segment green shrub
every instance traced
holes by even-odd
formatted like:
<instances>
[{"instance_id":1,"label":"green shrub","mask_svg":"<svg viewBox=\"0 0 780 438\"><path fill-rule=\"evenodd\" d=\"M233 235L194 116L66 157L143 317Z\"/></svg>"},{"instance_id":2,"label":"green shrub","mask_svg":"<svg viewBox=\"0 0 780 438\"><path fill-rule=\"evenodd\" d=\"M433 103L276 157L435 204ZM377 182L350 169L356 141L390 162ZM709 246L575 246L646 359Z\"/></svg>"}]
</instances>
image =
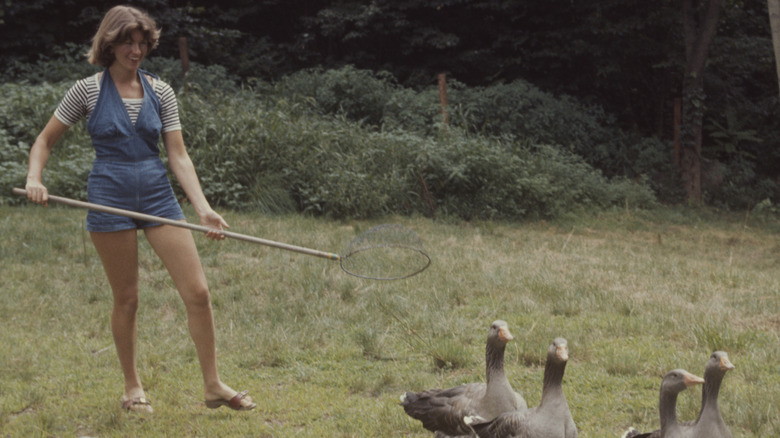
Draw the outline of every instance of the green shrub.
<instances>
[{"instance_id":1,"label":"green shrub","mask_svg":"<svg viewBox=\"0 0 780 438\"><path fill-rule=\"evenodd\" d=\"M13 61L0 70L0 77L3 82L55 83L66 81L72 82L100 71L102 68L88 63L86 56L89 46L70 43L60 46L53 46L45 53L40 53L38 62L26 64Z\"/></svg>"},{"instance_id":2,"label":"green shrub","mask_svg":"<svg viewBox=\"0 0 780 438\"><path fill-rule=\"evenodd\" d=\"M171 84L181 100L186 142L195 151L196 164L204 163L204 189L225 207L271 211L302 211L339 216L380 214L384 212L449 210L472 211L466 215L524 217L531 210L544 217L562 209L546 201L544 211L517 200L512 188L492 187L481 189L481 208L469 208L471 200L457 200L462 192L473 196L481 181L491 181L507 169L487 164L497 157L476 158L467 154L460 162L447 155L456 154L464 135L489 142L498 141L517 151L520 145L547 145L566 157L573 155L611 181L608 191L637 189L640 194L623 197L645 199L647 186L665 203L683 202L685 196L669 142L618 129L610 115L597 105L587 105L567 96L553 96L524 81L470 88L452 78L448 83L448 127L443 124L437 86L433 85L416 90L401 87L389 74L347 67L331 70L311 69L290 74L271 84L256 80L240 85L237 76L219 65L205 66L192 62L185 79L179 60L151 56L143 66ZM711 113L704 133L709 145L703 152L706 158L723 162L722 182L704 186L706 203L724 208L744 210L767 198L776 205L780 190L773 172L780 157L779 148L765 147L778 142L777 98L773 97L749 105L737 101L733 107L739 119ZM11 63L2 69L3 89L0 127L5 131L3 155L17 161L15 148L27 149L72 81L99 70L85 61L86 46L73 44L57 48L34 64ZM58 161L68 147L78 150L89 143L83 132L68 133L46 171L58 190L80 186L85 174L84 154L78 153L79 159ZM403 142L409 143L393 151L406 151L392 169L368 164L383 153L373 146ZM544 185L567 186L545 181L543 176L525 181L525 200L557 192ZM459 190L426 187L429 176L423 172L445 172L442 179ZM452 175L418 158L432 149L441 149L432 163L453 163ZM351 167L317 172L314 160ZM579 194L566 195L587 200L584 204L600 205L601 197ZM15 165L7 164L3 181L17 178ZM454 145L439 137L448 130L456 132ZM475 180L460 181L458 174L469 168ZM744 120L760 120L758 129L743 128ZM74 177L61 178L56 166L61 166ZM405 193L376 193L397 187ZM336 140L324 133L331 131L344 137Z\"/></svg>"},{"instance_id":3,"label":"green shrub","mask_svg":"<svg viewBox=\"0 0 780 438\"><path fill-rule=\"evenodd\" d=\"M546 145L528 146L490 141L476 137L463 137L454 139L443 147L434 149L435 155L429 156L428 167L424 170L429 187L445 212L470 219L550 218L585 208L602 208L630 201L634 207L650 207L654 202L654 196L646 186L619 180L612 184L596 170L587 165L581 158Z\"/></svg>"},{"instance_id":4,"label":"green shrub","mask_svg":"<svg viewBox=\"0 0 780 438\"><path fill-rule=\"evenodd\" d=\"M168 83L178 93L192 92L202 95L208 95L213 92L234 92L239 90L239 80L236 76L229 73L226 68L218 65L206 66L196 63L190 63L186 76L183 74L181 62L175 59L152 56L144 61L143 68L155 74Z\"/></svg>"},{"instance_id":5,"label":"green shrub","mask_svg":"<svg viewBox=\"0 0 780 438\"><path fill-rule=\"evenodd\" d=\"M1 70L3 82L10 82L40 84L65 82L70 85L77 80L99 72L104 68L87 63L86 55L88 46L69 43L64 46L52 48L51 55L42 55L38 62L30 64L13 63ZM215 90L226 91L235 91L239 89L239 80L237 76L229 73L225 67L218 65L206 66L196 63L191 63L185 78L180 60L155 56L154 53L145 60L142 68L161 77L165 81L169 83L177 92L194 91L203 94L208 94Z\"/></svg>"},{"instance_id":6,"label":"green shrub","mask_svg":"<svg viewBox=\"0 0 780 438\"><path fill-rule=\"evenodd\" d=\"M23 187L27 172L27 167L28 147L24 144L14 141L8 134L5 129L0 128L0 187L3 196L0 196L0 205L6 204L11 199L10 194L13 187Z\"/></svg>"},{"instance_id":7,"label":"green shrub","mask_svg":"<svg viewBox=\"0 0 780 438\"><path fill-rule=\"evenodd\" d=\"M206 98L190 94L182 99L184 132L206 193L216 204L238 209L255 208L273 212L294 211L338 217L366 217L409 210L408 185L405 167L409 161L408 137L385 133L378 133L347 120L299 114L295 106L282 101L271 107L243 93L231 95L213 94ZM258 196L265 196L263 202L257 202Z\"/></svg>"},{"instance_id":8,"label":"green shrub","mask_svg":"<svg viewBox=\"0 0 780 438\"><path fill-rule=\"evenodd\" d=\"M221 208L270 212L296 212L340 218L367 218L391 214L441 214L470 219L552 217L581 209L630 204L636 208L651 205L654 199L640 177L638 183L612 182L578 156L563 149L521 140L517 136L483 136L455 126L445 128L437 121L438 113L426 110L428 96L391 86L367 86L367 74L347 69L324 76L324 89L306 88L310 81L302 74L296 81L277 88L258 82L251 88L238 89L222 69L204 69L201 82L191 82L178 93L184 138L209 201ZM3 84L0 150L7 172L2 182L12 185L23 184L28 149L72 81L56 84ZM84 199L85 185L93 154L83 122L69 130L52 154L44 179L52 193ZM175 85L175 63L161 61L151 67ZM303 92L279 90L299 84ZM377 120L393 120L383 125L372 124ZM177 183L174 189L183 197Z\"/></svg>"},{"instance_id":9,"label":"green shrub","mask_svg":"<svg viewBox=\"0 0 780 438\"><path fill-rule=\"evenodd\" d=\"M401 87L387 73L381 72L377 73L348 66L338 69L329 70L315 69L300 71L282 78L274 84L274 92L279 98L301 103L307 103L309 108L322 115L340 115L348 119L378 128L395 129L431 134L434 128L441 120L438 92L435 88L417 91Z\"/></svg>"},{"instance_id":10,"label":"green shrub","mask_svg":"<svg viewBox=\"0 0 780 438\"><path fill-rule=\"evenodd\" d=\"M487 87L454 87L448 96L452 123L473 132L491 136L511 136L532 143L547 144L582 157L586 163L601 170L608 177L619 176L633 177L640 174L635 156L642 148L638 146L644 139L630 135L615 125L614 118L597 105L586 105L569 96L553 96L522 80L517 80L508 84L500 84ZM672 161L668 153L663 160ZM648 165L658 164L654 161Z\"/></svg>"},{"instance_id":11,"label":"green shrub","mask_svg":"<svg viewBox=\"0 0 780 438\"><path fill-rule=\"evenodd\" d=\"M675 183L670 150L670 146L654 139L644 138L624 132L614 125L613 119L598 106L582 104L567 96L557 97L545 92L522 80L485 87L469 87L451 78L448 83L448 117L451 125L471 133L489 137L508 137L531 144L548 144L568 153L574 153L609 177L621 176L634 179L648 177L663 194L670 194L669 185ZM285 77L275 84L274 93L277 98L305 104L311 110L320 115L338 115L377 128L409 131L425 135L436 135L443 122L437 87L433 86L416 91L400 87L386 73L376 73L348 66L335 70L306 70Z\"/></svg>"},{"instance_id":12,"label":"green shrub","mask_svg":"<svg viewBox=\"0 0 780 438\"><path fill-rule=\"evenodd\" d=\"M755 174L755 164L751 161L744 158L735 158L723 168L722 181L706 190L705 195L705 200L708 204L727 209L738 209L743 211L751 209L764 200L771 199L780 192L780 183L765 176Z\"/></svg>"},{"instance_id":13,"label":"green shrub","mask_svg":"<svg viewBox=\"0 0 780 438\"><path fill-rule=\"evenodd\" d=\"M499 141L473 135L453 128L433 137L397 130L380 130L340 117L307 114L298 105L279 100L273 104L253 99L245 93L232 94L213 94L207 97L189 95L182 99L185 134L207 195L215 204L236 209L259 208L269 211L294 211L341 218L417 213L430 214L434 211L465 218L505 218L550 217L581 208L622 205L630 198L632 206L649 206L654 198L645 185L621 182L613 184L575 155L546 146L522 147L512 140ZM258 193L269 193L264 203L257 202Z\"/></svg>"},{"instance_id":14,"label":"green shrub","mask_svg":"<svg viewBox=\"0 0 780 438\"><path fill-rule=\"evenodd\" d=\"M27 159L29 150L38 134L52 116L54 110L70 84L51 84L45 83L36 85L7 83L0 86L0 152L3 174L0 178L3 194L0 198L1 203L19 203L21 199L10 194L12 187L24 187L27 170ZM53 151L43 175L45 183L51 192L68 196L83 197L85 193L87 176L94 156L89 138L82 123L68 130Z\"/></svg>"},{"instance_id":15,"label":"green shrub","mask_svg":"<svg viewBox=\"0 0 780 438\"><path fill-rule=\"evenodd\" d=\"M400 88L387 73L375 73L365 70L359 70L349 66L336 70L313 69L301 71L284 77L275 84L276 91L283 96L292 98L297 101L310 100L320 114L342 114L349 119L363 122L369 125L377 126L381 124L385 114L385 105L390 101L392 96Z\"/></svg>"}]
</instances>

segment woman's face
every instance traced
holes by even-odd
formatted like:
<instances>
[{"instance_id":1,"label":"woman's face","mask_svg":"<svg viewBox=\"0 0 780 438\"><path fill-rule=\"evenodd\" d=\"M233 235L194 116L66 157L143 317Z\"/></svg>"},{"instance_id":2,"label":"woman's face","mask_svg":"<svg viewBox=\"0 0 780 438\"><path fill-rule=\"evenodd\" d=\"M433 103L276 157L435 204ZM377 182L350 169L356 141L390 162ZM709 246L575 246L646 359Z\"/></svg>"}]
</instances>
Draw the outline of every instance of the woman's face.
<instances>
[{"instance_id":1,"label":"woman's face","mask_svg":"<svg viewBox=\"0 0 780 438\"><path fill-rule=\"evenodd\" d=\"M113 45L112 49L115 57L114 66L118 65L129 70L137 70L140 66L143 60L148 53L149 45L143 32L139 30L134 30L130 32L130 38Z\"/></svg>"}]
</instances>

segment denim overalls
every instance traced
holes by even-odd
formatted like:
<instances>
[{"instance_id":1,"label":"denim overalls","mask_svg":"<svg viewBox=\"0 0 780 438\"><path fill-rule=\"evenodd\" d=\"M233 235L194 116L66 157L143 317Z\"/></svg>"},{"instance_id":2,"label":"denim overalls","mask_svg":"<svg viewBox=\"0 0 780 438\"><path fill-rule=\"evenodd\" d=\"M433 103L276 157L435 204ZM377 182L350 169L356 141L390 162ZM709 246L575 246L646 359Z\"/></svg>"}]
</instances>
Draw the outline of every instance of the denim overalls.
<instances>
[{"instance_id":1,"label":"denim overalls","mask_svg":"<svg viewBox=\"0 0 780 438\"><path fill-rule=\"evenodd\" d=\"M164 165L159 156L158 142L162 127L159 114L160 102L145 76L146 72L138 70L143 89L143 102L134 126L107 68L102 75L99 94L96 104L87 122L87 128L97 155L88 179L87 189L89 202L143 213L175 220L185 219L184 215L175 197ZM104 232L146 227L160 224L147 222L110 214L88 210L86 227L88 231Z\"/></svg>"}]
</instances>

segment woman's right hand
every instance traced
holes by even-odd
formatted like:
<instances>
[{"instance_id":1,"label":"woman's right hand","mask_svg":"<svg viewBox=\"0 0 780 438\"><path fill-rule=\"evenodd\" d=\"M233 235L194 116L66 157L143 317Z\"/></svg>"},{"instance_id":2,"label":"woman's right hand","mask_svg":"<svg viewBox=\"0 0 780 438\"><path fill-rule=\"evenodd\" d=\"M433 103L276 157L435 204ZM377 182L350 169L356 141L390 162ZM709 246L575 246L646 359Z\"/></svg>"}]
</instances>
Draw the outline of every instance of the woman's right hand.
<instances>
[{"instance_id":1,"label":"woman's right hand","mask_svg":"<svg viewBox=\"0 0 780 438\"><path fill-rule=\"evenodd\" d=\"M28 200L46 206L48 205L48 191L46 187L39 181L31 180L28 179L25 188Z\"/></svg>"},{"instance_id":2,"label":"woman's right hand","mask_svg":"<svg viewBox=\"0 0 780 438\"><path fill-rule=\"evenodd\" d=\"M50 155L52 149L59 139L70 127L56 118L53 114L48 123L37 137L30 150L29 159L29 164L26 181L26 190L28 200L45 206L48 205L48 191L42 183L42 175L43 169Z\"/></svg>"}]
</instances>

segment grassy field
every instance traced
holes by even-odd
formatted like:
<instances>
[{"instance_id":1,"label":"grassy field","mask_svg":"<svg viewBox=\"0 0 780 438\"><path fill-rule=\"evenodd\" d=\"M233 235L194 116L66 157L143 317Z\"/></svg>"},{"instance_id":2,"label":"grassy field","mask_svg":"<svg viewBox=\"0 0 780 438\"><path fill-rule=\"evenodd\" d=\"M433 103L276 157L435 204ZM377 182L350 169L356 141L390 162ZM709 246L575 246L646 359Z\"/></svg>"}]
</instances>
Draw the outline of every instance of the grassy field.
<instances>
[{"instance_id":1,"label":"grassy field","mask_svg":"<svg viewBox=\"0 0 780 438\"><path fill-rule=\"evenodd\" d=\"M616 437L631 424L641 430L658 427L657 396L662 374L681 367L701 376L708 356L715 348L727 351L736 369L727 375L720 396L721 410L735 437L780 437L780 224L775 220L718 217L705 212L666 210L654 212L617 211L545 224L465 223L417 218L383 218L409 226L419 234L434 262L427 271L411 279L389 282L362 280L343 273L336 262L234 240L215 242L196 236L210 283L218 330L219 361L223 379L237 389L249 389L259 408L249 413L205 409L196 355L186 329L184 309L164 269L142 236L139 368L156 412L151 416L127 415L118 406L123 384L109 329L110 293L97 256L83 228L84 211L58 207L0 207L0 325L0 436L95 436L422 437L431 436L397 404L402 391L452 386L484 379L484 340L491 321L505 318L516 338L507 349L506 368L510 381L533 406L540 400L543 356L554 336L568 338L570 355L563 388L582 437ZM234 231L331 252L341 252L352 238L376 223L327 221L293 216L279 217L226 213ZM700 387L681 394L678 415L687 420L698 412Z\"/></svg>"}]
</instances>

